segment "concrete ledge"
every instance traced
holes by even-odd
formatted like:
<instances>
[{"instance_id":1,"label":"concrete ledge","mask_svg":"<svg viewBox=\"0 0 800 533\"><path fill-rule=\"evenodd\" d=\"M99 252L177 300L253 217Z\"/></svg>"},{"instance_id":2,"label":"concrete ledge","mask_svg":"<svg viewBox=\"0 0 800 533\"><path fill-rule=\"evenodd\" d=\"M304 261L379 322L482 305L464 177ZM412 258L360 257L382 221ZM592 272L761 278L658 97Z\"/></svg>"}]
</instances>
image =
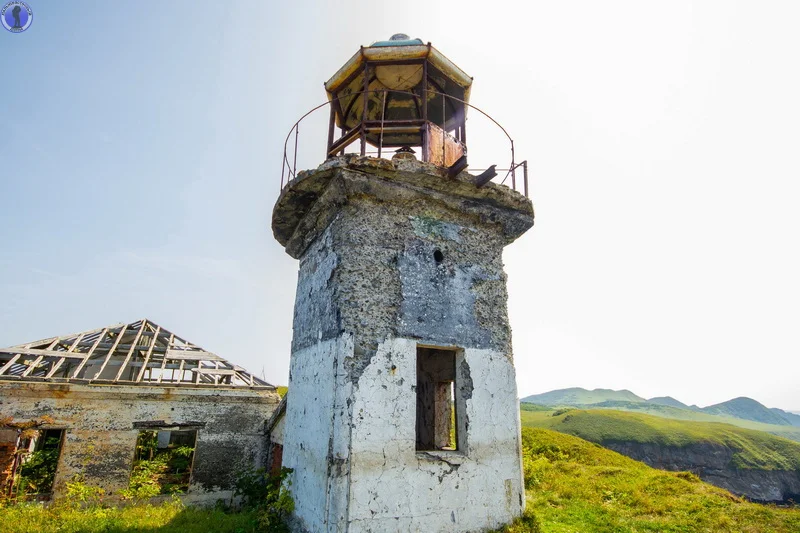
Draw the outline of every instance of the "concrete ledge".
<instances>
[{"instance_id":1,"label":"concrete ledge","mask_svg":"<svg viewBox=\"0 0 800 533\"><path fill-rule=\"evenodd\" d=\"M272 227L274 235L292 257L299 258L308 246L327 226L336 215L339 207L347 203L349 197L370 196L382 201L406 203L422 196L447 208L473 216L485 224L496 224L509 244L530 228L534 222L533 206L529 199L506 186L491 183L479 188L473 182L473 176L464 171L453 179L446 177L446 169L414 160L391 160L355 156L350 154L328 160L314 170L302 172L284 188L273 210Z\"/></svg>"}]
</instances>

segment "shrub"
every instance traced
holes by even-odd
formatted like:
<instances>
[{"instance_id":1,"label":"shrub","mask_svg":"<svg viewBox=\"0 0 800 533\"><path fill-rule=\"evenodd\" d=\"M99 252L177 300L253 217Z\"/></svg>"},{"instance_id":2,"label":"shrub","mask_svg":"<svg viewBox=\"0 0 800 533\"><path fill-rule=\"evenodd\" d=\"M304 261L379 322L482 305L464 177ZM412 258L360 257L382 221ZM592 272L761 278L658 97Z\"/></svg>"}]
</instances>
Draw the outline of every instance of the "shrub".
<instances>
[{"instance_id":1,"label":"shrub","mask_svg":"<svg viewBox=\"0 0 800 533\"><path fill-rule=\"evenodd\" d=\"M76 475L72 480L66 483L67 504L101 505L105 492L102 488L95 486L89 485L85 483L83 477Z\"/></svg>"},{"instance_id":2,"label":"shrub","mask_svg":"<svg viewBox=\"0 0 800 533\"><path fill-rule=\"evenodd\" d=\"M237 477L235 484L235 495L243 497L243 504L247 507L251 507L257 510L259 523L267 533L287 533L289 529L285 522L289 515L294 509L294 502L288 489L290 483L286 477L294 470L287 468L282 468L278 474L271 475L264 468L256 470L247 470L240 473Z\"/></svg>"}]
</instances>

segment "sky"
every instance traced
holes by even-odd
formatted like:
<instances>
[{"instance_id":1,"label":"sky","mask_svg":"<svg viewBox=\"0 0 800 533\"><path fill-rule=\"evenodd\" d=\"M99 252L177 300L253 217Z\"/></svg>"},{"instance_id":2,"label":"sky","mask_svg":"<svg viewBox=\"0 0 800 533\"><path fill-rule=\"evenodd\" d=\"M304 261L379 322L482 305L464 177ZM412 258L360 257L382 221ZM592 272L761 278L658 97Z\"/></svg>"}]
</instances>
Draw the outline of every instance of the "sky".
<instances>
[{"instance_id":1,"label":"sky","mask_svg":"<svg viewBox=\"0 0 800 533\"><path fill-rule=\"evenodd\" d=\"M538 2L234 1L107 2L30 0L34 21L23 34L0 30L0 162L0 345L4 346L146 318L278 385L287 383L297 265L271 236L271 211L279 193L284 139L297 118L326 99L323 83L361 47L401 32L431 43L475 79L470 102L492 115L513 136L518 160L528 159L536 226L504 251L519 396L568 387L628 389L644 397L669 395L700 407L747 395L771 407L800 410L800 156L800 70L798 66L800 4L794 1ZM470 153L485 153L488 162L504 163L508 151L487 122L473 112L468 123ZM314 167L324 159L325 119L301 125L299 166Z\"/></svg>"}]
</instances>

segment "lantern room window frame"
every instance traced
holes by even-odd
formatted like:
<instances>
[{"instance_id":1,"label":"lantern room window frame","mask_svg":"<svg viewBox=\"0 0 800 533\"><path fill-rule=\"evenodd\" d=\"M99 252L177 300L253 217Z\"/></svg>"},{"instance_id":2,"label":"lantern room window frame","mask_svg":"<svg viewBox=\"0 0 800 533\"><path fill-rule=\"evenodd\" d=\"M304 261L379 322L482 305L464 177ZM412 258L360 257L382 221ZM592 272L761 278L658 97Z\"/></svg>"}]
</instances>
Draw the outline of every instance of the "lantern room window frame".
<instances>
[{"instance_id":1,"label":"lantern room window frame","mask_svg":"<svg viewBox=\"0 0 800 533\"><path fill-rule=\"evenodd\" d=\"M364 47L353 59L362 63L343 79L341 71L326 84L330 103L330 114L326 157L331 158L344 153L346 148L358 141L360 145L360 155L365 157L368 143L376 147L380 158L383 148L413 146L421 147L423 161L447 167L466 154L466 119L470 84L464 86L443 68L431 63L429 56L434 49L428 45L423 47L426 51L425 56L408 59L390 59L368 60L363 57ZM378 79L377 68L418 64L422 70L421 82L404 91L385 86ZM417 118L409 119L396 119L386 113L391 99L400 97L413 101ZM441 122L432 119L430 109L433 105L442 107ZM361 104L360 120L352 125L353 106ZM362 78L361 91L353 92L349 90L358 78ZM375 114L374 105L370 116L370 102L377 100L381 109ZM443 79L444 83L438 83L434 76ZM400 136L406 136L406 141L397 141ZM370 87L378 82L380 88Z\"/></svg>"}]
</instances>

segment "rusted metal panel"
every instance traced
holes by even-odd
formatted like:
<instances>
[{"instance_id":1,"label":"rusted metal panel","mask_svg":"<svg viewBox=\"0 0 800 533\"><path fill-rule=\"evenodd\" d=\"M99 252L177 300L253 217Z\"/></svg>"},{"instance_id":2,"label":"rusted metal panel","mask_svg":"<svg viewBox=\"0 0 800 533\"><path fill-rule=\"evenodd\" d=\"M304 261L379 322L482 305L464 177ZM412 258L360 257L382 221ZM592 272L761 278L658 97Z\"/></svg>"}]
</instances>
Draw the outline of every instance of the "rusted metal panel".
<instances>
[{"instance_id":1,"label":"rusted metal panel","mask_svg":"<svg viewBox=\"0 0 800 533\"><path fill-rule=\"evenodd\" d=\"M438 126L428 122L426 134L428 150L426 161L441 167L449 167L464 155L464 146L453 137Z\"/></svg>"}]
</instances>

